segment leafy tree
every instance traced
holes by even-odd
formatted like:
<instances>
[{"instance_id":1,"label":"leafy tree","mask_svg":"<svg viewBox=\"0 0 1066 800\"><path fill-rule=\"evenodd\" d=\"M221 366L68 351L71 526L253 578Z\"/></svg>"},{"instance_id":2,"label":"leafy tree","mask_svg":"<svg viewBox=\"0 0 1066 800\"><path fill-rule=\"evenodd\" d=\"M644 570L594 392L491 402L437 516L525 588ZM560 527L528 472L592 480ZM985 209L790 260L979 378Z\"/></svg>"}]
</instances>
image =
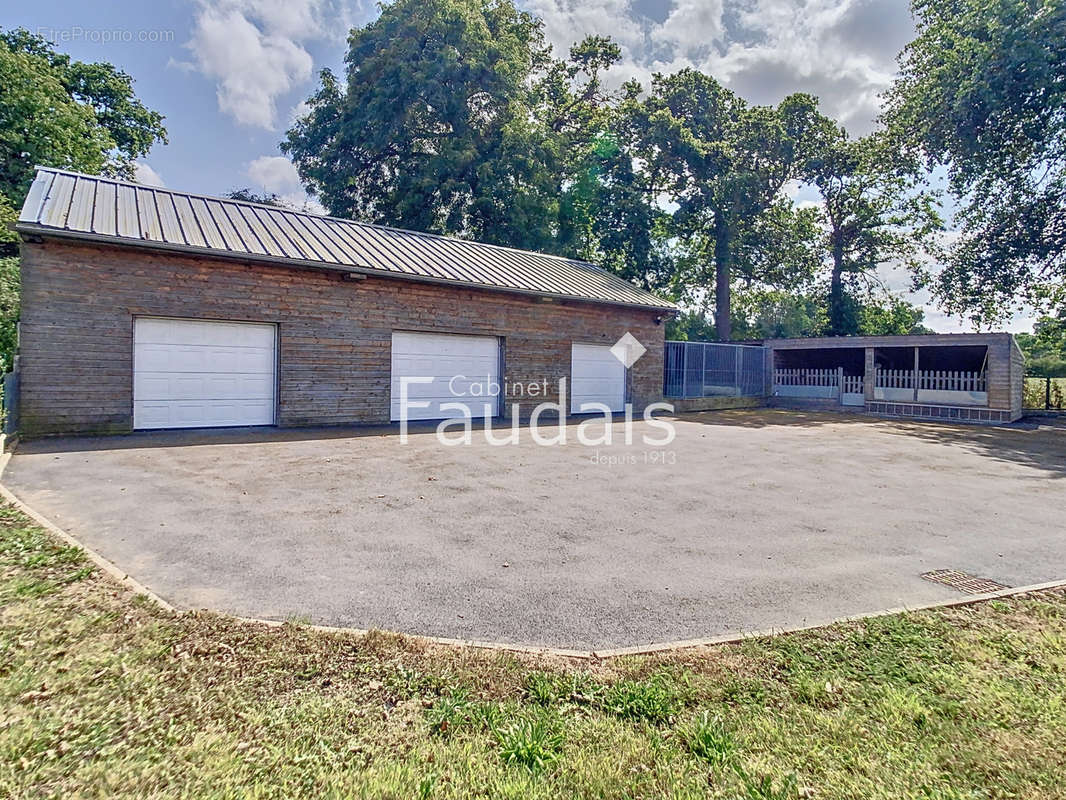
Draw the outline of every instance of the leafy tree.
<instances>
[{"instance_id":1,"label":"leafy tree","mask_svg":"<svg viewBox=\"0 0 1066 800\"><path fill-rule=\"evenodd\" d=\"M665 330L665 339L675 341L710 341L716 338L713 318L701 309L683 311L675 317L667 320Z\"/></svg>"},{"instance_id":2,"label":"leafy tree","mask_svg":"<svg viewBox=\"0 0 1066 800\"><path fill-rule=\"evenodd\" d=\"M1040 305L1062 305L1066 278L1066 4L1061 0L912 0L918 35L900 56L901 75L889 95L885 119L905 150L922 156L930 166L946 166L950 188L959 201L960 236L945 269L937 275L922 275L950 311L969 313L975 321L987 323L1000 319L1021 299Z\"/></svg>"},{"instance_id":3,"label":"leafy tree","mask_svg":"<svg viewBox=\"0 0 1066 800\"><path fill-rule=\"evenodd\" d=\"M276 193L257 193L246 187L231 190L225 193L225 197L229 199L278 207L285 207L285 204Z\"/></svg>"},{"instance_id":4,"label":"leafy tree","mask_svg":"<svg viewBox=\"0 0 1066 800\"><path fill-rule=\"evenodd\" d=\"M735 268L734 289L751 290L758 287L767 287L802 293L808 289L822 267L822 251L819 245L820 223L818 210L812 207L798 208L787 198L778 197L757 216L739 225L734 244L734 262Z\"/></svg>"},{"instance_id":5,"label":"leafy tree","mask_svg":"<svg viewBox=\"0 0 1066 800\"><path fill-rule=\"evenodd\" d=\"M673 295L674 258L669 245L670 215L658 204L640 172L634 166L631 147L620 147L612 133L607 133L588 157L589 165L568 190L565 197L574 198L571 204L587 221L579 255L647 289Z\"/></svg>"},{"instance_id":6,"label":"leafy tree","mask_svg":"<svg viewBox=\"0 0 1066 800\"><path fill-rule=\"evenodd\" d=\"M814 291L800 291L762 288L750 291L741 291L737 293L734 311L734 329L739 339L793 338L822 335L826 322L825 297Z\"/></svg>"},{"instance_id":7,"label":"leafy tree","mask_svg":"<svg viewBox=\"0 0 1066 800\"><path fill-rule=\"evenodd\" d=\"M917 271L935 248L934 234L943 228L933 198L921 189L913 175L917 172L915 164L906 162L886 148L877 135L851 140L843 128L824 117L814 140L814 152L804 167L804 178L818 189L822 197L826 228L825 243L831 263L828 303L827 335L855 335L861 331L863 305L855 300L854 293L869 285L869 279L879 266L893 262Z\"/></svg>"},{"instance_id":8,"label":"leafy tree","mask_svg":"<svg viewBox=\"0 0 1066 800\"><path fill-rule=\"evenodd\" d=\"M1066 310L1061 310L1054 316L1044 316L1039 318L1034 325L1034 330L1032 334L1025 333L1017 334L1015 338L1026 357L1026 371L1035 375L1055 377L1066 377Z\"/></svg>"},{"instance_id":9,"label":"leafy tree","mask_svg":"<svg viewBox=\"0 0 1066 800\"><path fill-rule=\"evenodd\" d=\"M635 112L640 115L646 141L644 149L656 159L649 167L669 175L669 193L678 210L674 213L675 234L686 249L691 270L686 279L698 287L713 283L717 337L726 341L731 335L730 297L735 272L754 268L738 259L738 245L745 227L753 224L776 203L784 183L796 176L803 152L803 145L816 118L816 101L808 95L790 95L777 107L750 106L709 76L688 68L675 74L654 76L650 95Z\"/></svg>"},{"instance_id":10,"label":"leafy tree","mask_svg":"<svg viewBox=\"0 0 1066 800\"><path fill-rule=\"evenodd\" d=\"M554 139L545 135L545 115L538 114L537 101L560 89L566 78L555 69L538 20L504 0L400 0L382 7L381 17L350 34L346 79L343 83L328 70L322 72L320 89L308 100L309 113L294 124L280 148L292 157L304 182L335 215L427 231L456 234L502 244L552 250L556 241L560 184Z\"/></svg>"},{"instance_id":11,"label":"leafy tree","mask_svg":"<svg viewBox=\"0 0 1066 800\"><path fill-rule=\"evenodd\" d=\"M5 226L14 220L32 181L34 165L69 168L90 173L108 173L132 178L135 159L146 154L156 141L167 141L160 114L148 109L134 96L131 77L106 63L81 63L55 51L47 41L24 30L0 31L0 225L0 345L0 369L10 369L16 344L16 327L19 311L19 265L16 236Z\"/></svg>"},{"instance_id":12,"label":"leafy tree","mask_svg":"<svg viewBox=\"0 0 1066 800\"><path fill-rule=\"evenodd\" d=\"M565 193L566 203L583 234L578 254L644 287L670 295L680 295L683 287L674 285L676 261L672 230L672 217L660 201L667 187L665 170L660 169L654 153L649 150L639 99L642 89L635 81L622 86L618 104L609 106L597 122L602 132L591 137L583 155L577 159L571 182Z\"/></svg>"},{"instance_id":13,"label":"leafy tree","mask_svg":"<svg viewBox=\"0 0 1066 800\"><path fill-rule=\"evenodd\" d=\"M797 338L829 335L828 293L825 286L820 283L803 288L737 287L734 292L732 328L736 340L779 338ZM882 290L872 287L846 296L853 305L857 324L856 335L897 335L931 333L923 324L924 312L901 298ZM691 341L710 341L716 338L714 322L705 309L697 307L686 311L667 323L666 338Z\"/></svg>"},{"instance_id":14,"label":"leafy tree","mask_svg":"<svg viewBox=\"0 0 1066 800\"><path fill-rule=\"evenodd\" d=\"M879 291L869 286L865 291L852 296L858 324L856 334L873 336L927 334L935 332L923 325L924 311L903 299L885 291Z\"/></svg>"},{"instance_id":15,"label":"leafy tree","mask_svg":"<svg viewBox=\"0 0 1066 800\"><path fill-rule=\"evenodd\" d=\"M17 212L5 196L0 195L0 373L9 371L12 367L12 359L17 343L17 321L19 317L19 299L20 281L19 260L17 256L17 235L7 227L17 219Z\"/></svg>"},{"instance_id":16,"label":"leafy tree","mask_svg":"<svg viewBox=\"0 0 1066 800\"><path fill-rule=\"evenodd\" d=\"M0 31L0 135L0 192L18 207L30 185L36 164L133 178L134 160L147 154L155 142L167 142L161 115L146 108L134 95L132 78L108 63L85 63L71 60L68 55L56 52L46 40L23 29Z\"/></svg>"}]
</instances>

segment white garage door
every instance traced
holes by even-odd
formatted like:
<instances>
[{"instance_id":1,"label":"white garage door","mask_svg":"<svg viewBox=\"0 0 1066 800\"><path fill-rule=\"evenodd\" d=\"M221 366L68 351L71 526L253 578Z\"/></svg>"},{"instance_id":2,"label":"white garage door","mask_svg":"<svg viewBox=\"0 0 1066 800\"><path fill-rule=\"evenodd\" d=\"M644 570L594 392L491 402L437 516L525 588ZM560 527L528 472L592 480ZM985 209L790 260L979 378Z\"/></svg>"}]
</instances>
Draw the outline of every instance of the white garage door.
<instances>
[{"instance_id":1,"label":"white garage door","mask_svg":"<svg viewBox=\"0 0 1066 800\"><path fill-rule=\"evenodd\" d=\"M137 318L134 327L134 429L270 425L274 423L275 397L276 331L273 324L154 318Z\"/></svg>"},{"instance_id":2,"label":"white garage door","mask_svg":"<svg viewBox=\"0 0 1066 800\"><path fill-rule=\"evenodd\" d=\"M432 378L432 382L409 382L407 386L408 408L407 418L411 420L428 420L461 417L463 411L441 408L442 403L457 402L465 404L472 417L496 416L498 412L499 370L499 340L495 337L403 332L394 332L392 339L391 380L391 419L395 421L401 418L402 378Z\"/></svg>"},{"instance_id":3,"label":"white garage door","mask_svg":"<svg viewBox=\"0 0 1066 800\"><path fill-rule=\"evenodd\" d=\"M624 365L611 353L610 346L582 344L574 343L572 347L571 392L571 413L589 413L581 410L582 403L603 403L613 412L624 411L626 372ZM593 413L598 409L590 409Z\"/></svg>"}]
</instances>

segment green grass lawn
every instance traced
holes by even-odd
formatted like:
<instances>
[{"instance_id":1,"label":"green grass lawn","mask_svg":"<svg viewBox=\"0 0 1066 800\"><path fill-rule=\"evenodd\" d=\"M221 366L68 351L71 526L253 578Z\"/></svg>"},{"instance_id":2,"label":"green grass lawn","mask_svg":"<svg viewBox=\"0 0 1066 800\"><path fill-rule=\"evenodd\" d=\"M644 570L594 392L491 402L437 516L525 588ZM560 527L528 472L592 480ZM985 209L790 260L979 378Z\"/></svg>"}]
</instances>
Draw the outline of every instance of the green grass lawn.
<instances>
[{"instance_id":1,"label":"green grass lawn","mask_svg":"<svg viewBox=\"0 0 1066 800\"><path fill-rule=\"evenodd\" d=\"M664 655L588 663L437 646L395 636L322 634L296 624L277 628L237 623L214 615L169 616L89 567L78 550L62 546L13 509L0 508L0 796L372 797L655 798L1066 798L1066 595L1053 592L966 608L892 616L771 639Z\"/></svg>"}]
</instances>

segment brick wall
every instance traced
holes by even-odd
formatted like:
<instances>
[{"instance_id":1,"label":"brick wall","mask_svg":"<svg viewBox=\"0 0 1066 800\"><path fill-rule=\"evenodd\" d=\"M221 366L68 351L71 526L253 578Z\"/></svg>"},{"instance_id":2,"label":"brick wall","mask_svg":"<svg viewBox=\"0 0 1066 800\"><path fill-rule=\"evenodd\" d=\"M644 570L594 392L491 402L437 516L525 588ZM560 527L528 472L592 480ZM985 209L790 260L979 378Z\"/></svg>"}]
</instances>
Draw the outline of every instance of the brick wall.
<instances>
[{"instance_id":1,"label":"brick wall","mask_svg":"<svg viewBox=\"0 0 1066 800\"><path fill-rule=\"evenodd\" d=\"M629 397L638 409L662 398L663 326L653 324L658 312L580 302L548 302L515 294L423 284L401 279L373 278L352 282L335 273L46 240L22 246L21 433L28 436L64 432L120 432L132 429L132 319L138 315L273 322L279 329L279 422L283 425L378 423L389 420L391 337L393 329L495 335L504 339L505 378L511 382L548 380L554 394L559 377L569 377L571 342L612 344L628 330L649 350L629 372Z\"/></svg>"}]
</instances>

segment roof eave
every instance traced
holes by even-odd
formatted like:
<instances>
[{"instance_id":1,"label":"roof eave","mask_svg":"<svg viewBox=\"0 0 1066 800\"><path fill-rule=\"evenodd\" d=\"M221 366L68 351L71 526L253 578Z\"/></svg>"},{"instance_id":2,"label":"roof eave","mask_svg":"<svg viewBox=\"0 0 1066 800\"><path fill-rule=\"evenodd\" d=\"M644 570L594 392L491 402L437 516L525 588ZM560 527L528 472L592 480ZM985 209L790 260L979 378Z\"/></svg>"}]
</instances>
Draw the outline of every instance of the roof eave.
<instances>
[{"instance_id":1,"label":"roof eave","mask_svg":"<svg viewBox=\"0 0 1066 800\"><path fill-rule=\"evenodd\" d=\"M421 283L498 292L530 297L546 298L657 312L663 314L677 314L678 308L671 304L657 305L530 290L468 281L455 280L383 270L368 266L356 266L252 253L238 253L194 246L137 239L128 239L93 233L54 228L30 222L17 222L13 229L21 235L47 237L120 247L130 247L238 262L253 262L285 267L295 267L335 273L356 273L379 278L404 280Z\"/></svg>"}]
</instances>

